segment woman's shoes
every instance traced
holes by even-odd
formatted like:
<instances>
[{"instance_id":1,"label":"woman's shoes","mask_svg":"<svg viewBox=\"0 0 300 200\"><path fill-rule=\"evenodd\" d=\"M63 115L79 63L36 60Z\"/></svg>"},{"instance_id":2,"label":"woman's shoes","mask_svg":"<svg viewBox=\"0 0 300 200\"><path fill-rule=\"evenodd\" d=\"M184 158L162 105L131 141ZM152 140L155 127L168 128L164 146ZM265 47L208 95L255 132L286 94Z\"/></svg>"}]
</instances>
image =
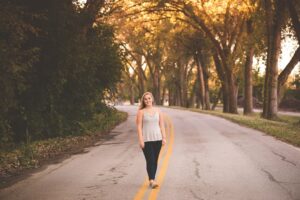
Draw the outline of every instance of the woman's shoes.
<instances>
[{"instance_id":1,"label":"woman's shoes","mask_svg":"<svg viewBox=\"0 0 300 200\"><path fill-rule=\"evenodd\" d=\"M149 186L153 189L157 188L158 187L160 186L155 182L153 181L154 182L150 182Z\"/></svg>"}]
</instances>

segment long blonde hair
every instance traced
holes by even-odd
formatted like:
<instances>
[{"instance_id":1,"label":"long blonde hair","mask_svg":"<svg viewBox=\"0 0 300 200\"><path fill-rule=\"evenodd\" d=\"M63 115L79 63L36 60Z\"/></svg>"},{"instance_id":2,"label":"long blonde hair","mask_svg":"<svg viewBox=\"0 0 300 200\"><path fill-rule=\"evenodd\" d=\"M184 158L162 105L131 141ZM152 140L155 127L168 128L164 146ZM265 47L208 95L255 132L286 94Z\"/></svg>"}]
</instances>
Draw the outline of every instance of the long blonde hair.
<instances>
[{"instance_id":1,"label":"long blonde hair","mask_svg":"<svg viewBox=\"0 0 300 200\"><path fill-rule=\"evenodd\" d=\"M152 93L150 92L145 92L142 96L140 100L140 104L139 108L140 110L145 108L146 106L144 100L145 95L150 95L152 99L152 105L154 105L155 101L154 103L154 98Z\"/></svg>"}]
</instances>

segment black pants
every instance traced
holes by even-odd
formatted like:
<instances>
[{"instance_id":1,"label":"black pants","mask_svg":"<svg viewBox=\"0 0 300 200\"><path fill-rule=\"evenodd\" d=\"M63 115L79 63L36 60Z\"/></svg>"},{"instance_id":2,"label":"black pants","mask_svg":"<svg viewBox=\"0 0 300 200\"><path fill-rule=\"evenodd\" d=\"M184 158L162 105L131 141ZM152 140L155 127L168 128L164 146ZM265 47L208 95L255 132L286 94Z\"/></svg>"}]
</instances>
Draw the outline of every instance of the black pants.
<instances>
[{"instance_id":1,"label":"black pants","mask_svg":"<svg viewBox=\"0 0 300 200\"><path fill-rule=\"evenodd\" d=\"M155 141L145 142L145 147L144 145L143 151L146 161L148 177L149 177L149 180L154 180L157 168L159 154L162 146L162 142L161 140L159 141Z\"/></svg>"}]
</instances>

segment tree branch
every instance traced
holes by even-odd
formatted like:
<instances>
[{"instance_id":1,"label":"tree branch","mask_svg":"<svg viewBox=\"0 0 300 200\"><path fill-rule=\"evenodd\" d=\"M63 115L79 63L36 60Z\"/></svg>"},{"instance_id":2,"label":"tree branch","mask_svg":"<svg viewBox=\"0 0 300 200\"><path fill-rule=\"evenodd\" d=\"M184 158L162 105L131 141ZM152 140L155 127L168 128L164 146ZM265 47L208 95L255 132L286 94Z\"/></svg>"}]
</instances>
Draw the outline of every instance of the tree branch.
<instances>
[{"instance_id":1,"label":"tree branch","mask_svg":"<svg viewBox=\"0 0 300 200\"><path fill-rule=\"evenodd\" d=\"M298 47L290 61L286 66L283 71L282 71L278 77L278 86L283 86L286 81L287 81L288 77L289 76L291 72L300 60L300 47Z\"/></svg>"}]
</instances>

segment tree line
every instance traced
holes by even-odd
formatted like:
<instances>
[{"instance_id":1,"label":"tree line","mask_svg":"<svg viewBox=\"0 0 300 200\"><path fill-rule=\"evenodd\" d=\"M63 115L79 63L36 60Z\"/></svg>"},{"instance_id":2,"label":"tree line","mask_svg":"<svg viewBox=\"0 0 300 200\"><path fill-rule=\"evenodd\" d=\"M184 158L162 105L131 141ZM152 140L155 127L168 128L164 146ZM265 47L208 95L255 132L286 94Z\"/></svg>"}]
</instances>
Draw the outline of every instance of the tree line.
<instances>
[{"instance_id":1,"label":"tree line","mask_svg":"<svg viewBox=\"0 0 300 200\"><path fill-rule=\"evenodd\" d=\"M108 111L104 103L105 93L115 88L115 83L120 77L123 64L122 55L119 46L115 41L114 30L111 26L101 21L104 13L100 11L105 5L105 1L99 0L89 0L84 4L70 0L48 0L44 1L34 0L2 0L0 4L0 108L0 148L11 148L21 143L26 143L34 140L73 134L80 134L83 130L82 123L91 120L94 114Z\"/></svg>"},{"instance_id":2,"label":"tree line","mask_svg":"<svg viewBox=\"0 0 300 200\"><path fill-rule=\"evenodd\" d=\"M237 113L238 103L238 97L243 96L244 114L252 114L253 108L253 79L257 79L257 69L253 69L253 58L260 58L266 65L265 73L260 80L261 91L254 91L262 96L263 117L269 119L277 118L278 105L282 98L284 91L283 89L291 72L299 62L300 56L299 44L300 40L299 18L300 8L299 2L294 0L256 0L242 1L236 0L216 1L204 0L196 1L161 0L140 2L135 0L129 1L119 1L114 17L110 17L109 22L115 25L124 49L127 53L127 68L122 76L124 81L119 87L127 90L132 103L146 90L152 90L156 103L162 104L167 95L169 105L177 105L186 107L195 106L210 109L216 106L219 97L223 103L223 112ZM291 37L298 42L298 46L295 50L290 60L279 74L278 63L281 50L281 42L287 37Z\"/></svg>"}]
</instances>

